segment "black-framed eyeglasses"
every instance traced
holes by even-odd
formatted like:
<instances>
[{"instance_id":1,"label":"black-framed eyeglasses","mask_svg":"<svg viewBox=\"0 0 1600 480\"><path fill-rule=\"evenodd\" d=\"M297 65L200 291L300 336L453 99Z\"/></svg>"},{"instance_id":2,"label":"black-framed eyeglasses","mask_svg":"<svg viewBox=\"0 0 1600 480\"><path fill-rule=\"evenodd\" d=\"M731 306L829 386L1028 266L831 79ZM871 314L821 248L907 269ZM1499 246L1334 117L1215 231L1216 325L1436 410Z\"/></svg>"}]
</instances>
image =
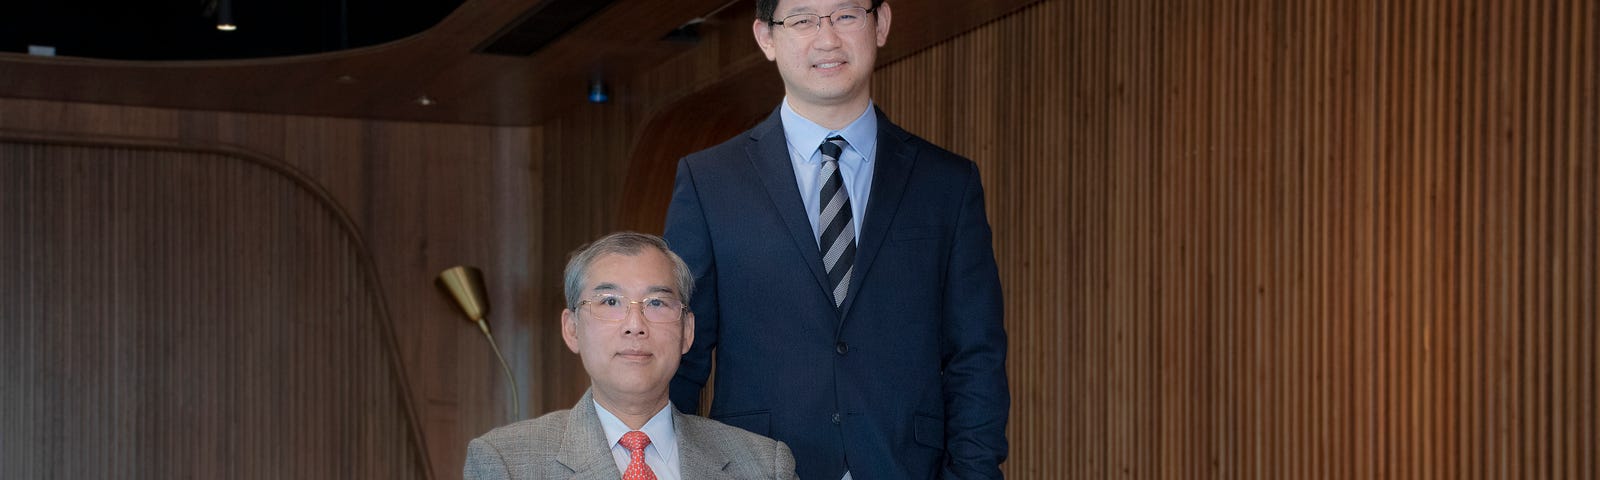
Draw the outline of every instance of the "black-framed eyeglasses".
<instances>
[{"instance_id":1,"label":"black-framed eyeglasses","mask_svg":"<svg viewBox=\"0 0 1600 480\"><path fill-rule=\"evenodd\" d=\"M785 17L780 21L769 21L770 25L778 26L793 35L799 37L806 37L814 35L820 31L824 19L828 19L836 32L852 32L861 30L867 23L867 15L874 13L876 8L867 8L854 6L838 9L827 15L821 15L806 13L792 15Z\"/></svg>"},{"instance_id":2,"label":"black-framed eyeglasses","mask_svg":"<svg viewBox=\"0 0 1600 480\"><path fill-rule=\"evenodd\" d=\"M655 296L645 298L635 302L625 296L613 294L597 294L590 298L579 302L579 309L586 307L590 315L597 320L615 322L625 319L632 305L638 305L644 319L652 323L667 324L678 322L688 307L676 298Z\"/></svg>"}]
</instances>

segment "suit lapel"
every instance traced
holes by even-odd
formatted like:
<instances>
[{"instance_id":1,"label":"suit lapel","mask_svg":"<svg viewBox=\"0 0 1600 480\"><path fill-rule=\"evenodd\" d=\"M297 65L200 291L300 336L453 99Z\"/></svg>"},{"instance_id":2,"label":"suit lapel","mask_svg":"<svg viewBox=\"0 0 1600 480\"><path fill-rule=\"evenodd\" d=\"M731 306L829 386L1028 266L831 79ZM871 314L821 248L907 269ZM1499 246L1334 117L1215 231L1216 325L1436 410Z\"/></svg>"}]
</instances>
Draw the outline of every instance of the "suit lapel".
<instances>
[{"instance_id":1,"label":"suit lapel","mask_svg":"<svg viewBox=\"0 0 1600 480\"><path fill-rule=\"evenodd\" d=\"M675 430L678 437L679 459L681 467L681 478L690 479L729 479L733 478L726 470L732 461L718 452L704 448L703 446L716 443L695 423L686 418L674 408L672 412Z\"/></svg>"},{"instance_id":2,"label":"suit lapel","mask_svg":"<svg viewBox=\"0 0 1600 480\"><path fill-rule=\"evenodd\" d=\"M775 111L768 119L751 131L752 142L747 148L748 158L787 228L796 247L803 257L815 279L817 287L825 294L829 291L826 273L823 267L821 255L812 231L808 214L802 202L783 129L780 115ZM836 327L834 318L821 318L825 323L826 331L832 331Z\"/></svg>"},{"instance_id":3,"label":"suit lapel","mask_svg":"<svg viewBox=\"0 0 1600 480\"><path fill-rule=\"evenodd\" d=\"M582 398L568 413L566 432L563 436L561 450L556 458L557 462L573 471L572 479L591 480L614 480L621 477L607 447L604 432L595 409L591 392L586 391Z\"/></svg>"},{"instance_id":4,"label":"suit lapel","mask_svg":"<svg viewBox=\"0 0 1600 480\"><path fill-rule=\"evenodd\" d=\"M845 315L841 322L848 318L848 314L864 283L860 280L865 278L884 242L906 188L917 150L907 142L908 133L891 123L881 111L876 111L879 124L877 152L871 195L869 199L861 236L858 240L858 253L845 303L840 308Z\"/></svg>"}]
</instances>

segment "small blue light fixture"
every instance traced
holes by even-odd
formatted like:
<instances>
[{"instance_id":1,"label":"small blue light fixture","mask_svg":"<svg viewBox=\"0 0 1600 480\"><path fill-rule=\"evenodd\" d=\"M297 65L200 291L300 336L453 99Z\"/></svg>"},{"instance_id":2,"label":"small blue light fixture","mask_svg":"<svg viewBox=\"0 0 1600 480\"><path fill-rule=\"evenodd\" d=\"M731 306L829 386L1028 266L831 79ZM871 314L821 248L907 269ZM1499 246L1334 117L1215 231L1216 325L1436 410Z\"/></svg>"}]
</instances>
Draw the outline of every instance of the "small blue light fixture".
<instances>
[{"instance_id":1,"label":"small blue light fixture","mask_svg":"<svg viewBox=\"0 0 1600 480\"><path fill-rule=\"evenodd\" d=\"M588 99L591 103L600 104L605 103L609 101L609 93L603 81L596 79L591 81L588 92Z\"/></svg>"}]
</instances>

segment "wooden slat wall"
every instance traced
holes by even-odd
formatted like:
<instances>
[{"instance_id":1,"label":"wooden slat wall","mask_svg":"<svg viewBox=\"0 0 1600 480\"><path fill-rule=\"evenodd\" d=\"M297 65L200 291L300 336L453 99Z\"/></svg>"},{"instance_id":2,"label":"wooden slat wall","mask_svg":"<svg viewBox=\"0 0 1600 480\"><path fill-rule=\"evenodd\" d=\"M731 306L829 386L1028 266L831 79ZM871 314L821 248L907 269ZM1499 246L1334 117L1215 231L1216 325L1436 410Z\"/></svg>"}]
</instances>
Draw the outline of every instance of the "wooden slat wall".
<instances>
[{"instance_id":1,"label":"wooden slat wall","mask_svg":"<svg viewBox=\"0 0 1600 480\"><path fill-rule=\"evenodd\" d=\"M359 240L343 218L293 178L260 163L232 155L178 150L0 142L0 242L0 319L0 453L0 478L431 478L389 321Z\"/></svg>"},{"instance_id":2,"label":"wooden slat wall","mask_svg":"<svg viewBox=\"0 0 1600 480\"><path fill-rule=\"evenodd\" d=\"M1597 316L1600 189L1599 6L1587 0L1366 2L1231 0L1202 3L1174 1L1049 0L879 70L874 98L900 124L981 164L1006 292L1014 401L1008 474L1015 478L1596 478L1597 471Z\"/></svg>"},{"instance_id":3,"label":"wooden slat wall","mask_svg":"<svg viewBox=\"0 0 1600 480\"><path fill-rule=\"evenodd\" d=\"M485 270L491 303L490 324L518 379L524 416L539 410L532 393L546 386L539 363L539 320L554 319L554 313L532 308L558 280L540 273L540 238L532 227L543 222L543 210L536 206L541 183L529 160L541 137L535 129L174 110L0 98L0 132L32 132L89 143L106 141L247 151L300 172L308 183L326 191L332 207L343 210L362 237L387 308L430 464L433 478L459 478L467 440L511 420L510 395L500 367L476 327L462 320L461 314L434 285L435 274L454 264L477 265ZM207 176L165 177L137 176L179 195L209 187L215 179ZM31 202L9 207L41 220L63 207ZM185 230L165 240L178 243L207 241L207 230ZM0 264L0 281L31 286L11 264ZM12 448L37 448L0 435L6 454L0 468L9 468ZM206 322L231 322L255 315L248 310L202 319ZM289 302L313 293L290 290L270 292L276 301ZM71 287L90 292L98 288L93 276L72 279ZM30 239L25 233L3 228L0 237ZM262 292L247 288L230 294L249 299ZM290 215L325 215L324 211L296 209ZM6 315L0 321L7 328L23 320ZM179 374L200 365L172 364ZM222 279L253 287L253 279ZM340 478L373 478L385 475L336 475ZM140 459L165 466L174 459ZM144 247L164 248L165 243L152 241ZM59 401L70 399L71 391L61 391ZM232 220L219 211L215 221ZM149 256L138 249L128 255Z\"/></svg>"}]
</instances>

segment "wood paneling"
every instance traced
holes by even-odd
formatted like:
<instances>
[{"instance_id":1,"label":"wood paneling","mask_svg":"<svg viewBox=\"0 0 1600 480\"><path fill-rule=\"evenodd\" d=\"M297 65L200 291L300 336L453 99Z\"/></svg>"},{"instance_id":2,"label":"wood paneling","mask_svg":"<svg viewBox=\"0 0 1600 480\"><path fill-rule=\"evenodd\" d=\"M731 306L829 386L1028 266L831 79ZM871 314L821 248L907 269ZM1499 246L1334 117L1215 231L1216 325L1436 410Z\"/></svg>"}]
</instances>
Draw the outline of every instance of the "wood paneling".
<instances>
[{"instance_id":1,"label":"wood paneling","mask_svg":"<svg viewBox=\"0 0 1600 480\"><path fill-rule=\"evenodd\" d=\"M526 57L478 54L472 51L522 14L549 2L534 0L468 0L437 25L417 35L389 43L332 53L248 60L196 61L118 61L65 57L36 57L15 53L0 53L0 97L26 98L174 108L500 125L532 125L581 103L590 78L611 78L647 68L685 49L684 45L662 39L668 32L723 5L726 0L618 1L533 55ZM412 100L425 95L435 102L423 107Z\"/></svg>"},{"instance_id":2,"label":"wood paneling","mask_svg":"<svg viewBox=\"0 0 1600 480\"><path fill-rule=\"evenodd\" d=\"M331 53L260 59L215 61L113 61L69 57L39 57L0 51L0 97L188 109L509 126L540 125L582 105L591 79L601 79L615 86L651 72L688 50L708 51L705 43L666 40L672 30L703 17L727 17L729 11L753 11L753 0L617 0L534 54L524 57L474 53L475 49L529 11L551 2L539 0L466 0L439 24L415 36L380 45ZM886 59L907 54L1037 0L920 0L898 28L900 41L885 50ZM753 13L736 19L744 34L740 46L755 51L748 32ZM424 107L413 100L426 95L433 103Z\"/></svg>"},{"instance_id":3,"label":"wood paneling","mask_svg":"<svg viewBox=\"0 0 1600 480\"><path fill-rule=\"evenodd\" d=\"M541 183L528 158L541 138L537 129L185 111L58 102L0 99L0 130L37 132L89 142L135 143L250 152L252 156L271 159L303 175L305 183L326 191L329 207L341 210L351 219L375 270L374 287L382 292L405 373L434 478L459 478L467 440L511 420L510 395L500 367L475 327L467 322L434 284L435 274L454 264L479 265L486 275L491 305L489 321L521 387L522 413L538 411L532 392L544 387L539 360L540 322L557 318L553 313L532 308L558 280L540 275L540 238L532 232L544 215L535 202ZM213 191L208 176L156 177L142 174L141 178L174 195ZM151 248L174 248L208 240L204 231L178 231L145 245ZM192 319L198 322L227 324L257 313L240 311ZM94 290L97 276L71 278L75 289ZM16 207L29 211L62 208L30 202ZM227 294L236 299L255 298L248 287ZM287 215L326 215L323 210L296 209ZM78 242L98 242L114 240L73 234ZM252 279L224 279L231 285L253 286ZM235 220L216 215L200 226ZM160 272L165 263L148 263L140 268ZM296 289L271 294L311 295ZM346 313L300 319L339 318ZM18 274L9 266L0 278ZM250 369L251 374L269 373L271 369ZM0 236L22 235L7 228ZM175 374L155 369L150 375ZM293 303L294 297L273 299ZM278 308L302 308L288 303Z\"/></svg>"},{"instance_id":4,"label":"wood paneling","mask_svg":"<svg viewBox=\"0 0 1600 480\"><path fill-rule=\"evenodd\" d=\"M897 25L874 88L875 99L898 124L978 162L984 176L1007 302L1013 406L1008 474L1015 478L1185 477L1364 478L1596 477L1597 310L1600 104L1600 6L1582 0L1373 2L1230 0L1200 4L1162 0L1044 0L1003 18L963 17L984 26L943 43L905 44L923 2L895 3ZM485 266L494 308L490 320L523 387L524 413L567 408L587 382L575 357L552 334L561 302L557 278L571 248L619 227L647 229L666 201L658 182L678 149L661 135L694 120L691 99L712 98L771 67L751 46L745 1L706 21L703 40L684 54L617 82L613 104L575 106L530 129L179 111L0 99L0 128L230 144L283 160L326 189L368 239L437 477L455 477L468 438L508 421L498 367L480 339L433 290L432 275L455 263Z\"/></svg>"},{"instance_id":5,"label":"wood paneling","mask_svg":"<svg viewBox=\"0 0 1600 480\"><path fill-rule=\"evenodd\" d=\"M1596 280L1600 176L1597 7L1588 1L1301 2L1236 0L1208 3L1051 0L879 70L874 98L901 125L980 163L1007 297L1014 402L1008 472L1012 477L1327 478L1594 478L1597 431Z\"/></svg>"},{"instance_id":6,"label":"wood paneling","mask_svg":"<svg viewBox=\"0 0 1600 480\"><path fill-rule=\"evenodd\" d=\"M217 152L174 149L6 141L0 147L0 264L8 266L0 280L0 359L5 377L0 382L0 477L17 478L430 478L428 463L373 266L349 220L325 205L322 193L264 160Z\"/></svg>"}]
</instances>

